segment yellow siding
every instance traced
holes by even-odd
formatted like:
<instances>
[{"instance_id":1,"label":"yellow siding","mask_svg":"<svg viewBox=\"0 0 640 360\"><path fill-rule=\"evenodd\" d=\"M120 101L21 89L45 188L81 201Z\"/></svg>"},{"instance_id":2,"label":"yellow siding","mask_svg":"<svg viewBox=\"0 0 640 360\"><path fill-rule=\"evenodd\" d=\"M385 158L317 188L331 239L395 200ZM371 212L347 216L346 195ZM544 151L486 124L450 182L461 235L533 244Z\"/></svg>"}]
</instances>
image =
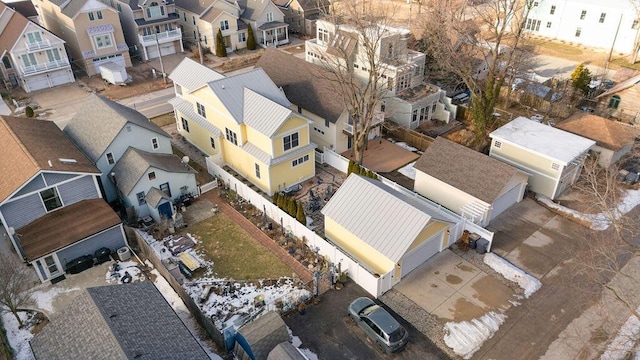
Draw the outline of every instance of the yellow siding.
<instances>
[{"instance_id":1,"label":"yellow siding","mask_svg":"<svg viewBox=\"0 0 640 360\"><path fill-rule=\"evenodd\" d=\"M305 146L310 143L309 125L306 120L299 117L293 116L285 123L273 137L272 144L273 142L273 151L274 157L278 157L287 153L284 150L284 144L283 137L298 132L299 147ZM295 148L287 151L288 152L297 149Z\"/></svg>"},{"instance_id":2,"label":"yellow siding","mask_svg":"<svg viewBox=\"0 0 640 360\"><path fill-rule=\"evenodd\" d=\"M271 139L263 134L252 128L245 126L243 126L246 136L247 141L256 146L273 157L272 144Z\"/></svg>"},{"instance_id":3,"label":"yellow siding","mask_svg":"<svg viewBox=\"0 0 640 360\"><path fill-rule=\"evenodd\" d=\"M220 143L220 139L215 138L214 134L210 133L206 130L180 112L177 112L177 123L178 133L185 137L202 151L209 155L215 155L219 153L221 145ZM189 124L189 132L186 132L182 127L181 118L185 118ZM211 148L210 137L214 137L216 149Z\"/></svg>"},{"instance_id":4,"label":"yellow siding","mask_svg":"<svg viewBox=\"0 0 640 360\"><path fill-rule=\"evenodd\" d=\"M287 187L305 180L315 175L315 164L314 151L313 149L308 152L291 159L272 167L270 173L272 188L269 194L276 191L282 190ZM303 157L309 155L309 160L301 164L294 167L292 165L292 160Z\"/></svg>"},{"instance_id":5,"label":"yellow siding","mask_svg":"<svg viewBox=\"0 0 640 360\"><path fill-rule=\"evenodd\" d=\"M326 236L358 261L379 274L386 274L393 270L395 265L392 261L382 254L377 251L331 219L325 216L325 232Z\"/></svg>"}]
</instances>

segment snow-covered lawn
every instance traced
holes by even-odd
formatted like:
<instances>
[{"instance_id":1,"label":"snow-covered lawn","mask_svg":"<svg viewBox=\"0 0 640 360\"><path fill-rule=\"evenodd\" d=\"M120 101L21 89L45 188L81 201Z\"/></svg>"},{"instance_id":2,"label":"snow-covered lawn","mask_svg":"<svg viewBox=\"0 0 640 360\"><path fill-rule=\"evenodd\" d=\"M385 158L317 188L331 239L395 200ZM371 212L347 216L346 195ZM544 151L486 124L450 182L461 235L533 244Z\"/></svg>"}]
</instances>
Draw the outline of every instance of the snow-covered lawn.
<instances>
[{"instance_id":1,"label":"snow-covered lawn","mask_svg":"<svg viewBox=\"0 0 640 360\"><path fill-rule=\"evenodd\" d=\"M447 322L444 327L445 333L444 340L446 345L453 349L454 352L465 359L471 358L476 351L481 347L484 342L492 337L506 319L505 310L499 310L495 311L491 311L476 319L470 321L456 322ZM492 253L488 253L484 255L484 263L500 274L505 278L516 283L524 290L525 298L529 297L541 287L540 281L502 258ZM514 306L518 306L520 302L514 301L509 302Z\"/></svg>"}]
</instances>

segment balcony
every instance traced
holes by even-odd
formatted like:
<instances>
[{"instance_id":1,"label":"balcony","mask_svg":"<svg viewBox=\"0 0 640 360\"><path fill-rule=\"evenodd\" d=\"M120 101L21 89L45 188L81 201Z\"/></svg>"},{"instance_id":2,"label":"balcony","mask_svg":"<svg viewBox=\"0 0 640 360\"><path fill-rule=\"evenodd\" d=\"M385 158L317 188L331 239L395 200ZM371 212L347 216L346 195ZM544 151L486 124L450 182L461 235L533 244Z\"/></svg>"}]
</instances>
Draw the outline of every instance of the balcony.
<instances>
[{"instance_id":1,"label":"balcony","mask_svg":"<svg viewBox=\"0 0 640 360\"><path fill-rule=\"evenodd\" d=\"M371 128L383 122L384 120L384 113L376 110L373 117L370 128ZM343 130L347 133L351 135L355 134L354 133L354 128L353 124L345 123L344 126Z\"/></svg>"},{"instance_id":2,"label":"balcony","mask_svg":"<svg viewBox=\"0 0 640 360\"><path fill-rule=\"evenodd\" d=\"M36 74L44 72L51 70L69 66L69 61L66 59L61 60L28 66L24 66L20 68L23 75L27 76Z\"/></svg>"},{"instance_id":3,"label":"balcony","mask_svg":"<svg viewBox=\"0 0 640 360\"><path fill-rule=\"evenodd\" d=\"M36 51L37 51L49 48L52 46L49 40L50 39L45 39L41 41L29 42L31 41L26 41L25 43L27 50L31 52Z\"/></svg>"},{"instance_id":4,"label":"balcony","mask_svg":"<svg viewBox=\"0 0 640 360\"><path fill-rule=\"evenodd\" d=\"M181 40L182 36L181 31L178 27L178 29L167 31L149 35L139 35L139 39L142 46L148 46L156 44L156 37L158 43L165 43L177 40Z\"/></svg>"}]
</instances>

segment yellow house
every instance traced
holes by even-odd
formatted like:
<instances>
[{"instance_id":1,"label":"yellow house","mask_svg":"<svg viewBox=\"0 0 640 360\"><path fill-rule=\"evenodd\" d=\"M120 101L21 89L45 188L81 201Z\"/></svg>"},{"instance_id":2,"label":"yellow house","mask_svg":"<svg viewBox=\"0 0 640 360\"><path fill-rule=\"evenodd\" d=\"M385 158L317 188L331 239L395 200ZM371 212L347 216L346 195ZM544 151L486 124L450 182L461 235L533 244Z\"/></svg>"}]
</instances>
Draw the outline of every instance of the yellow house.
<instances>
[{"instance_id":1,"label":"yellow house","mask_svg":"<svg viewBox=\"0 0 640 360\"><path fill-rule=\"evenodd\" d=\"M310 141L310 120L290 109L292 105L262 69L258 68L242 74L226 77L186 57L169 76L174 83L176 98L170 101L174 108L178 131L184 138L209 156L219 165L227 165L253 184L269 195L315 176L314 152L316 145Z\"/></svg>"},{"instance_id":2,"label":"yellow house","mask_svg":"<svg viewBox=\"0 0 640 360\"><path fill-rule=\"evenodd\" d=\"M325 218L325 234L328 239L358 262L364 268L376 275L383 276L392 273L392 284L399 282L405 275L448 246L450 229L453 224L452 219L432 209L428 208L412 197L392 189L380 181L351 174L321 211Z\"/></svg>"}]
</instances>

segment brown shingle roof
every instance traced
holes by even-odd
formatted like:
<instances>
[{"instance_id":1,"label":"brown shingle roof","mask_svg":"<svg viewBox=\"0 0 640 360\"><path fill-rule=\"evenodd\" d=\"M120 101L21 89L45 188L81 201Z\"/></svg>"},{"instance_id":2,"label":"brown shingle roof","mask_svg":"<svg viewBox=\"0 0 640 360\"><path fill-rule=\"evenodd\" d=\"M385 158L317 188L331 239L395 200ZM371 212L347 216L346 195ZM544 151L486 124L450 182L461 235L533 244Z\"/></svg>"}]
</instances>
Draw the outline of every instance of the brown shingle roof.
<instances>
[{"instance_id":1,"label":"brown shingle roof","mask_svg":"<svg viewBox=\"0 0 640 360\"><path fill-rule=\"evenodd\" d=\"M288 99L293 103L331 122L335 123L345 109L343 102L337 93L336 85L330 79L332 75L316 65L310 63L277 49L268 48L255 66L262 68L278 87L282 87Z\"/></svg>"},{"instance_id":2,"label":"brown shingle roof","mask_svg":"<svg viewBox=\"0 0 640 360\"><path fill-rule=\"evenodd\" d=\"M21 228L16 231L28 262L57 250L117 225L121 223L119 217L102 198L84 200L51 212Z\"/></svg>"},{"instance_id":3,"label":"brown shingle roof","mask_svg":"<svg viewBox=\"0 0 640 360\"><path fill-rule=\"evenodd\" d=\"M450 185L491 205L503 191L512 178L520 173L518 169L500 161L439 136L427 149L413 167L418 170Z\"/></svg>"},{"instance_id":4,"label":"brown shingle roof","mask_svg":"<svg viewBox=\"0 0 640 360\"><path fill-rule=\"evenodd\" d=\"M0 168L2 174L2 181L0 181L0 202L4 201L10 195L41 170L56 172L91 173L96 174L101 173L81 151L77 148L53 122L49 121L4 116L0 116ZM74 162L61 161L60 159L76 160Z\"/></svg>"},{"instance_id":5,"label":"brown shingle roof","mask_svg":"<svg viewBox=\"0 0 640 360\"><path fill-rule=\"evenodd\" d=\"M629 125L619 122L611 120L585 112L578 112L557 125L558 128L590 139L596 141L597 145L612 150L617 150L631 143L633 143L636 137L640 136L640 130Z\"/></svg>"},{"instance_id":6,"label":"brown shingle roof","mask_svg":"<svg viewBox=\"0 0 640 360\"><path fill-rule=\"evenodd\" d=\"M15 44L19 38L25 28L29 22L27 18L11 9L6 6L5 4L0 2L0 13L7 10L6 16L11 13L11 17L8 23L4 28L0 34L0 52L9 51Z\"/></svg>"}]
</instances>

